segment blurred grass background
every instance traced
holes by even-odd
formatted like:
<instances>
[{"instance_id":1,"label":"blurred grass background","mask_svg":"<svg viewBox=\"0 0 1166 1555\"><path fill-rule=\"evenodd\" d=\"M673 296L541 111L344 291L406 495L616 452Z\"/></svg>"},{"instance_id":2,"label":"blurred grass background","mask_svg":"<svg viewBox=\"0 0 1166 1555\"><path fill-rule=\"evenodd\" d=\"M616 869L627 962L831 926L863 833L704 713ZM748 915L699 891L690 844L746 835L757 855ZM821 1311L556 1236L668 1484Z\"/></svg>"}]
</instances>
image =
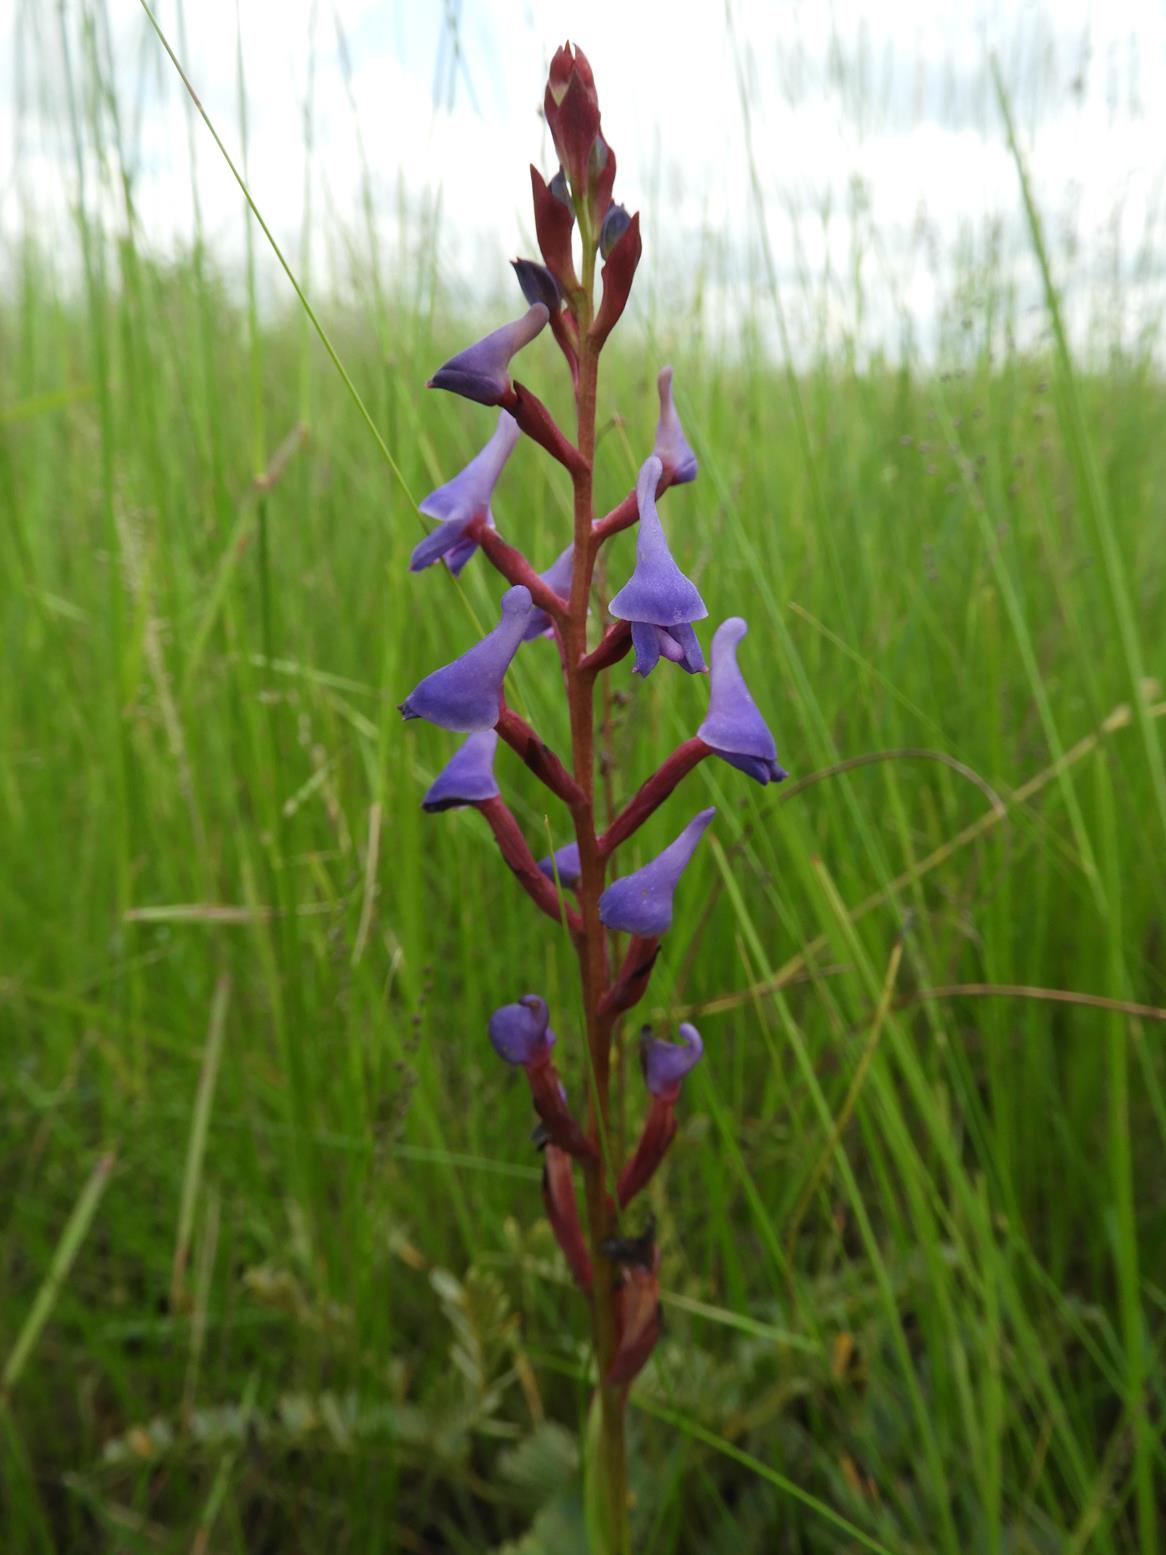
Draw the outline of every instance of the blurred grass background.
<instances>
[{"instance_id":1,"label":"blurred grass background","mask_svg":"<svg viewBox=\"0 0 1166 1555\"><path fill-rule=\"evenodd\" d=\"M409 503L456 471L488 434L492 416L419 387L486 319L460 318L442 291L434 238L420 277L395 274L353 212L356 296L317 299L337 350L401 470L396 480L306 321L225 274L200 234L173 260L153 254L126 180L120 221L77 204L70 260L32 229L13 252L0 318L0 560L3 571L0 803L0 1510L5 1551L582 1551L575 1441L588 1396L584 1319L541 1218L527 1098L483 1040L486 1013L532 986L545 991L567 1056L577 1010L570 950L521 898L472 812L423 817L418 798L455 743L440 730L401 724L394 704L493 617L500 585L478 558L461 579L405 571L420 525ZM618 501L652 439L655 367L669 359L702 476L666 501L671 542L718 618L748 616L742 664L794 781L765 791L708 762L627 850L641 862L704 802L720 814L685 883L649 998L653 1018L697 1020L708 1056L685 1089L682 1133L651 1199L662 1228L667 1336L635 1394L635 1528L644 1551L971 1551L1002 1555L1159 1550L1163 1544L1164 1066L1163 510L1166 402L1151 331L1074 360L1050 290L1041 349L992 353L1019 306L987 244L949 288L954 322L939 361L883 359L825 345L795 367L775 359L773 271L755 255L754 308L713 348L699 323L713 245L683 309L655 301L649 233L641 310L605 363L599 501ZM615 794L624 796L702 717L705 685L664 671L639 687L618 667ZM569 493L537 448L518 447L494 503L500 528L545 567L565 543ZM93 9L67 81L68 127L82 180L94 155L121 170L122 123ZM552 646L536 642L518 660L512 694L554 746L567 746ZM566 840L566 821L504 750L498 770L536 850ZM556 350L545 336L523 358L523 374L565 416ZM620 1106L631 1130L643 1101L633 1073ZM627 535L610 548L613 578L631 565Z\"/></svg>"}]
</instances>

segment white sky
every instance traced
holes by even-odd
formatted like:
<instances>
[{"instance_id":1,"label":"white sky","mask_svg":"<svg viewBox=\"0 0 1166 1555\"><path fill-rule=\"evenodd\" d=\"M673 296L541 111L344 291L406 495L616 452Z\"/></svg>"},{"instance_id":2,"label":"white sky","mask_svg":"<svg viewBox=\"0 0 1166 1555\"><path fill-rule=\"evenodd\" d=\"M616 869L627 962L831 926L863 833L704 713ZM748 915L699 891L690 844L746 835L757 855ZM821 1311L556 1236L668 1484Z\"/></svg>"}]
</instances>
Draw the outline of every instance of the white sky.
<instances>
[{"instance_id":1,"label":"white sky","mask_svg":"<svg viewBox=\"0 0 1166 1555\"><path fill-rule=\"evenodd\" d=\"M548 135L537 114L549 52L575 30L596 71L607 137L620 158L616 196L645 214L644 308L687 302L699 288L714 319L728 319L759 289L762 220L798 346L825 320L834 339L856 318L855 254L859 255L865 341L896 343L905 318L925 348L934 347L940 308L972 261L985 256L993 227L1025 308L1038 300L1016 184L987 64L994 51L1012 96L1057 261L1079 324L1112 297L1116 253L1126 340L1160 315L1164 292L1158 219L1166 170L1166 8L1149 0L1030 0L1002 5L951 0L737 0L681 6L655 0L257 0L187 0L184 45L175 0L161 0L157 13L230 150L241 147L236 74L237 37L241 37L249 116L249 178L260 209L297 260L309 198L313 286L342 286L348 253L364 244L357 125L367 156L386 285L407 290L419 285L418 248L434 230L441 278L456 297L516 300L506 260L532 252L527 162L554 170ZM28 226L50 236L63 229L77 189L56 0L0 0L0 245L10 247ZM137 0L108 0L109 38L141 230L159 254L178 251L193 232L192 188L184 98ZM238 266L244 248L241 197L202 125L196 126L195 179L206 233L227 266ZM120 220L117 189L90 155L85 168L91 202ZM66 0L73 79L86 73L82 0ZM739 71L749 108L764 215L751 186ZM311 90L312 152L306 181L305 112ZM338 38L343 33L352 67L350 105ZM975 314L974 283L959 306ZM269 286L284 285L265 261Z\"/></svg>"}]
</instances>

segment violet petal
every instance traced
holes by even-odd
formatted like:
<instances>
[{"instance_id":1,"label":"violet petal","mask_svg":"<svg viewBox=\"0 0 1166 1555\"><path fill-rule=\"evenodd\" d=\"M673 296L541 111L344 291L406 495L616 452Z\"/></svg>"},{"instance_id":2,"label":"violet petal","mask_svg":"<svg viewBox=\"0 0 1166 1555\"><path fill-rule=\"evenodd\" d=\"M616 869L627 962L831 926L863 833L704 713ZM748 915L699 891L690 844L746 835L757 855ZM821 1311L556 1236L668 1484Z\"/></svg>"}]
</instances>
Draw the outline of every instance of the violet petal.
<instances>
[{"instance_id":1,"label":"violet petal","mask_svg":"<svg viewBox=\"0 0 1166 1555\"><path fill-rule=\"evenodd\" d=\"M710 697L707 715L696 733L718 755L762 784L783 779L787 775L777 761L775 741L746 685L737 663L737 647L749 628L743 618L731 617L721 623L713 637L711 651Z\"/></svg>"},{"instance_id":2,"label":"violet petal","mask_svg":"<svg viewBox=\"0 0 1166 1555\"><path fill-rule=\"evenodd\" d=\"M702 619L709 613L696 587L680 570L671 556L655 505L655 490L663 469L660 459L653 454L643 465L637 481L636 492L640 518L637 533L637 560L632 576L612 600L609 609L616 618L670 628Z\"/></svg>"},{"instance_id":3,"label":"violet petal","mask_svg":"<svg viewBox=\"0 0 1166 1555\"><path fill-rule=\"evenodd\" d=\"M491 729L472 734L460 747L429 788L422 801L422 810L432 813L481 801L498 796L500 791L494 776L493 765L498 739L496 732Z\"/></svg>"},{"instance_id":4,"label":"violet petal","mask_svg":"<svg viewBox=\"0 0 1166 1555\"><path fill-rule=\"evenodd\" d=\"M573 542L560 555L544 573L540 574L542 580L566 605L569 601L573 570ZM550 616L547 612L535 606L523 641L531 641L540 636L551 634L553 624Z\"/></svg>"},{"instance_id":5,"label":"violet petal","mask_svg":"<svg viewBox=\"0 0 1166 1555\"><path fill-rule=\"evenodd\" d=\"M511 388L508 368L511 358L537 336L549 320L549 309L540 302L533 304L521 318L501 327L447 361L428 382L428 387L445 389L486 405L497 405Z\"/></svg>"},{"instance_id":6,"label":"violet petal","mask_svg":"<svg viewBox=\"0 0 1166 1555\"><path fill-rule=\"evenodd\" d=\"M661 461L673 484L687 483L696 478L698 471L698 463L685 435L673 401L672 388L673 368L667 366L661 369L657 381L660 409L653 452Z\"/></svg>"},{"instance_id":7,"label":"violet petal","mask_svg":"<svg viewBox=\"0 0 1166 1555\"><path fill-rule=\"evenodd\" d=\"M574 888L578 885L581 873L580 857L577 843L570 843L555 852L553 856L545 857L538 862L538 869L554 883L557 874L559 882L566 887Z\"/></svg>"},{"instance_id":8,"label":"violet petal","mask_svg":"<svg viewBox=\"0 0 1166 1555\"><path fill-rule=\"evenodd\" d=\"M495 1050L504 1061L514 1066L526 1066L545 1059L556 1041L555 1033L549 1026L547 1005L541 997L529 993L519 1001L502 1006L491 1015L488 1025L488 1036Z\"/></svg>"},{"instance_id":9,"label":"violet petal","mask_svg":"<svg viewBox=\"0 0 1166 1555\"><path fill-rule=\"evenodd\" d=\"M700 839L716 812L713 806L698 813L674 841L649 863L638 870L613 882L600 896L599 909L602 922L608 927L647 938L660 936L669 928L672 918L674 891Z\"/></svg>"},{"instance_id":10,"label":"violet petal","mask_svg":"<svg viewBox=\"0 0 1166 1555\"><path fill-rule=\"evenodd\" d=\"M398 707L405 720L422 717L444 728L467 733L493 728L499 718L504 675L522 640L532 610L531 595L524 585L515 585L501 598L501 621L486 637L457 659L430 674L421 681Z\"/></svg>"},{"instance_id":11,"label":"violet petal","mask_svg":"<svg viewBox=\"0 0 1166 1555\"><path fill-rule=\"evenodd\" d=\"M657 1097L675 1097L686 1074L693 1068L703 1055L703 1042L697 1029L687 1022L679 1025L679 1044L648 1037L641 1042L641 1065L648 1090Z\"/></svg>"},{"instance_id":12,"label":"violet petal","mask_svg":"<svg viewBox=\"0 0 1166 1555\"><path fill-rule=\"evenodd\" d=\"M429 494L419 505L419 512L442 522L412 551L410 571L419 571L444 557L451 570L457 573L476 547L476 542L464 540L465 530L474 519L485 512L492 528L493 520L489 510L493 491L502 470L520 435L516 420L507 412L501 411L493 435L474 458L451 480Z\"/></svg>"}]
</instances>

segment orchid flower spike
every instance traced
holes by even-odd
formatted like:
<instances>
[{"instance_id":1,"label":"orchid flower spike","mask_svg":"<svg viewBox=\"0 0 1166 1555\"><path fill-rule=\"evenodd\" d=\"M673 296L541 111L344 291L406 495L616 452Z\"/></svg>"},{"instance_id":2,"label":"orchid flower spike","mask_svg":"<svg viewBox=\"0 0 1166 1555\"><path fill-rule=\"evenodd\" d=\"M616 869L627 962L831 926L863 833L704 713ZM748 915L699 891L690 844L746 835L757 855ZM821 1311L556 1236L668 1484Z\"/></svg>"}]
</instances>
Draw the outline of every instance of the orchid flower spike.
<instances>
[{"instance_id":1,"label":"orchid flower spike","mask_svg":"<svg viewBox=\"0 0 1166 1555\"><path fill-rule=\"evenodd\" d=\"M553 856L549 856L540 860L537 866L544 876L554 882L557 876L560 883L569 888L577 887L581 874L581 868L578 843L571 843L556 851Z\"/></svg>"},{"instance_id":2,"label":"orchid flower spike","mask_svg":"<svg viewBox=\"0 0 1166 1555\"><path fill-rule=\"evenodd\" d=\"M458 658L424 678L398 707L404 719L424 718L444 728L469 733L492 729L500 717L503 682L507 669L523 639L533 607L528 588L517 584L501 598L501 621L486 637Z\"/></svg>"},{"instance_id":3,"label":"orchid flower spike","mask_svg":"<svg viewBox=\"0 0 1166 1555\"><path fill-rule=\"evenodd\" d=\"M488 1025L489 1038L496 1052L509 1065L526 1067L545 1063L556 1041L555 1032L549 1027L549 1013L545 1000L535 994L527 994L520 1001L502 1006L491 1015Z\"/></svg>"},{"instance_id":4,"label":"orchid flower spike","mask_svg":"<svg viewBox=\"0 0 1166 1555\"><path fill-rule=\"evenodd\" d=\"M549 311L543 302L535 302L521 318L501 327L446 362L428 382L427 387L445 389L482 404L498 405L512 389L508 369L511 358L534 339L548 322Z\"/></svg>"},{"instance_id":5,"label":"orchid flower spike","mask_svg":"<svg viewBox=\"0 0 1166 1555\"><path fill-rule=\"evenodd\" d=\"M477 542L466 537L466 530L475 518L484 515L487 523L493 527L490 504L494 488L505 464L519 437L518 422L505 410L499 412L497 427L488 442L457 476L428 495L418 506L422 514L442 522L415 547L410 560L410 571L419 571L443 558L455 577L477 548Z\"/></svg>"},{"instance_id":6,"label":"orchid flower spike","mask_svg":"<svg viewBox=\"0 0 1166 1555\"><path fill-rule=\"evenodd\" d=\"M698 813L673 842L648 864L636 871L613 882L601 895L599 903L600 918L607 927L647 938L661 936L671 926L674 893L680 878L691 859L699 840L716 812L713 806Z\"/></svg>"},{"instance_id":7,"label":"orchid flower spike","mask_svg":"<svg viewBox=\"0 0 1166 1555\"><path fill-rule=\"evenodd\" d=\"M660 409L653 452L660 460L672 484L686 483L695 479L698 472L698 463L685 435L673 401L672 390L673 368L666 366L660 370L657 381Z\"/></svg>"},{"instance_id":8,"label":"orchid flower spike","mask_svg":"<svg viewBox=\"0 0 1166 1555\"><path fill-rule=\"evenodd\" d=\"M696 586L680 571L669 550L655 504L656 487L663 472L663 462L654 454L647 459L640 471L636 487L639 516L636 565L631 577L608 606L613 617L631 622L636 673L647 677L662 655L694 674L706 668L692 622L709 614Z\"/></svg>"},{"instance_id":9,"label":"orchid flower spike","mask_svg":"<svg viewBox=\"0 0 1166 1555\"><path fill-rule=\"evenodd\" d=\"M422 810L431 813L478 803L500 795L500 790L494 776L493 763L499 737L493 729L473 733L460 747L427 791L422 801Z\"/></svg>"},{"instance_id":10,"label":"orchid flower spike","mask_svg":"<svg viewBox=\"0 0 1166 1555\"><path fill-rule=\"evenodd\" d=\"M572 585L574 548L573 543L564 550L547 571L540 575L543 582L566 604L569 600ZM553 625L549 614L540 608L534 607L523 641L531 641L540 636L553 635Z\"/></svg>"},{"instance_id":11,"label":"orchid flower spike","mask_svg":"<svg viewBox=\"0 0 1166 1555\"><path fill-rule=\"evenodd\" d=\"M698 731L698 737L724 760L763 785L782 780L789 775L777 762L775 742L745 683L737 663L737 646L748 631L747 623L741 617L730 617L719 626L713 637L711 651L710 699L707 714Z\"/></svg>"},{"instance_id":12,"label":"orchid flower spike","mask_svg":"<svg viewBox=\"0 0 1166 1555\"><path fill-rule=\"evenodd\" d=\"M652 1095L663 1100L675 1101L679 1093L682 1080L703 1056L703 1042L697 1029L689 1023L681 1023L679 1027L680 1043L673 1043L646 1036L641 1044L641 1063L646 1085Z\"/></svg>"}]
</instances>

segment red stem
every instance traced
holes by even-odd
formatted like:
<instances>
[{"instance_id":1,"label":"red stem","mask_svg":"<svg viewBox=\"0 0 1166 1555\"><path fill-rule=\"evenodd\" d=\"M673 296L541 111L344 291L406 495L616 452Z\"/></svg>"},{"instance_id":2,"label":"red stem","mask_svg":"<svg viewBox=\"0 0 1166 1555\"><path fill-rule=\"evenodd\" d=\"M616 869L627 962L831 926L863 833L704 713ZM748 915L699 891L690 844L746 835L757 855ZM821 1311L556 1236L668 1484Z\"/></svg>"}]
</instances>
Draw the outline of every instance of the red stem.
<instances>
[{"instance_id":1,"label":"red stem","mask_svg":"<svg viewBox=\"0 0 1166 1555\"><path fill-rule=\"evenodd\" d=\"M567 804L573 813L586 807L587 800L582 788L560 760L525 721L511 709L504 707L496 726L497 733L519 756L540 781Z\"/></svg>"},{"instance_id":2,"label":"red stem","mask_svg":"<svg viewBox=\"0 0 1166 1555\"><path fill-rule=\"evenodd\" d=\"M556 923L566 922L573 936L580 934L582 926L579 914L562 900L552 881L542 874L514 816L500 796L475 803L491 827L504 860L536 905Z\"/></svg>"},{"instance_id":3,"label":"red stem","mask_svg":"<svg viewBox=\"0 0 1166 1555\"><path fill-rule=\"evenodd\" d=\"M522 552L510 545L488 524L483 514L474 519L466 530L467 535L477 541L490 562L512 585L522 585L528 588L535 604L551 615L552 619L560 623L565 619L566 610L564 601L542 580Z\"/></svg>"},{"instance_id":4,"label":"red stem","mask_svg":"<svg viewBox=\"0 0 1166 1555\"><path fill-rule=\"evenodd\" d=\"M521 430L538 443L567 469L575 479L590 475L589 457L567 439L545 406L532 391L518 381L513 381L509 392L498 404L513 415Z\"/></svg>"},{"instance_id":5,"label":"red stem","mask_svg":"<svg viewBox=\"0 0 1166 1555\"><path fill-rule=\"evenodd\" d=\"M601 671L610 667L626 656L632 645L630 623L620 620L610 627L596 648L579 662L579 675L593 677Z\"/></svg>"},{"instance_id":6,"label":"red stem","mask_svg":"<svg viewBox=\"0 0 1166 1555\"><path fill-rule=\"evenodd\" d=\"M711 753L710 748L696 735L679 746L641 787L600 838L598 844L601 855L606 858L644 822L674 790L683 778Z\"/></svg>"}]
</instances>

